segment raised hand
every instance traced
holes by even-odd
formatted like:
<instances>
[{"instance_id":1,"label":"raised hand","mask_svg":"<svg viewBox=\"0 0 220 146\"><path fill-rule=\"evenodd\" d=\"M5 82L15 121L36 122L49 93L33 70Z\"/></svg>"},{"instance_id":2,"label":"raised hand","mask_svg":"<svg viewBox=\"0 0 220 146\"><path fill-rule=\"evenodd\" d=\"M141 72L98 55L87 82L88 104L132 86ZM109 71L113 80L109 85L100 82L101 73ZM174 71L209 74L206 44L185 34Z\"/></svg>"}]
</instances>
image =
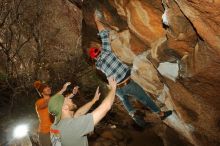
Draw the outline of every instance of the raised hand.
<instances>
[{"instance_id":1,"label":"raised hand","mask_svg":"<svg viewBox=\"0 0 220 146\"><path fill-rule=\"evenodd\" d=\"M102 13L98 10L96 9L94 13L94 17L95 21L100 21L103 17Z\"/></svg>"},{"instance_id":2,"label":"raised hand","mask_svg":"<svg viewBox=\"0 0 220 146\"><path fill-rule=\"evenodd\" d=\"M94 95L93 102L97 102L95 101L99 100L99 98L101 94L99 91L99 85L96 90L95 97Z\"/></svg>"},{"instance_id":3,"label":"raised hand","mask_svg":"<svg viewBox=\"0 0 220 146\"><path fill-rule=\"evenodd\" d=\"M79 87L80 86L75 86L72 91L72 92L74 95L77 94Z\"/></svg>"},{"instance_id":4,"label":"raised hand","mask_svg":"<svg viewBox=\"0 0 220 146\"><path fill-rule=\"evenodd\" d=\"M108 78L108 85L109 83L108 87L111 89L116 89L117 85L117 83L114 77L112 76Z\"/></svg>"},{"instance_id":5,"label":"raised hand","mask_svg":"<svg viewBox=\"0 0 220 146\"><path fill-rule=\"evenodd\" d=\"M70 84L72 83L70 82L66 82L63 86L62 90L65 91Z\"/></svg>"}]
</instances>

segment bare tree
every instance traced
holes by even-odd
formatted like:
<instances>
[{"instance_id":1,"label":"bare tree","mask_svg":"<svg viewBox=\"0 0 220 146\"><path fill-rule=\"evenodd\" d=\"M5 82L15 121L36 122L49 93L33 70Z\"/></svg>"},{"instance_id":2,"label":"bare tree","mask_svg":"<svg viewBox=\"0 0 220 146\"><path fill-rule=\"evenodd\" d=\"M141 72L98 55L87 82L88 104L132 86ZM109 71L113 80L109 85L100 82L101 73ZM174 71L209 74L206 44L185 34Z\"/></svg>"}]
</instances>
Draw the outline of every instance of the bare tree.
<instances>
[{"instance_id":1,"label":"bare tree","mask_svg":"<svg viewBox=\"0 0 220 146\"><path fill-rule=\"evenodd\" d=\"M5 62L4 66L6 77L4 81L5 83L3 88L8 88L12 91L10 95L10 112L13 108L14 104L14 100L16 99L16 95L20 94L22 92L28 94L27 89L31 83L32 77L29 73L29 64L24 60L25 56L23 55L27 48L30 47L30 43L34 44L33 41L34 40L40 57L41 52L42 52L42 48L38 26L40 16L42 11L40 5L39 7L41 1L36 0L35 4L37 5L36 10L30 18L28 9L29 5L25 0L2 0L0 3L0 52L3 57ZM40 60L36 61L40 63ZM36 58L42 58L38 57Z\"/></svg>"}]
</instances>

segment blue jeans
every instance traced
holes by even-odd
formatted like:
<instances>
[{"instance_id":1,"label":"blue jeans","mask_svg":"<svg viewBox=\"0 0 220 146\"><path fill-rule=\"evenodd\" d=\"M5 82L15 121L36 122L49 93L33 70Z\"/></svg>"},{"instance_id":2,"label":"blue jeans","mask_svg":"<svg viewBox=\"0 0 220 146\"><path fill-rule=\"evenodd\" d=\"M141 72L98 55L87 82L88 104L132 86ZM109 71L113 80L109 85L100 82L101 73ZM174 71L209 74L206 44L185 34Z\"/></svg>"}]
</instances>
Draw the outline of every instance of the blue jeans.
<instances>
[{"instance_id":1,"label":"blue jeans","mask_svg":"<svg viewBox=\"0 0 220 146\"><path fill-rule=\"evenodd\" d=\"M117 88L116 93L116 94L120 99L122 101L125 108L128 112L130 115L135 112L135 110L131 104L131 103L128 98L130 96L134 97L140 101L141 103L150 108L153 112L157 113L161 111L160 110L159 107L155 104L148 94L146 94L144 90L138 84L132 80L131 79L130 83L125 86L121 87L122 88Z\"/></svg>"}]
</instances>

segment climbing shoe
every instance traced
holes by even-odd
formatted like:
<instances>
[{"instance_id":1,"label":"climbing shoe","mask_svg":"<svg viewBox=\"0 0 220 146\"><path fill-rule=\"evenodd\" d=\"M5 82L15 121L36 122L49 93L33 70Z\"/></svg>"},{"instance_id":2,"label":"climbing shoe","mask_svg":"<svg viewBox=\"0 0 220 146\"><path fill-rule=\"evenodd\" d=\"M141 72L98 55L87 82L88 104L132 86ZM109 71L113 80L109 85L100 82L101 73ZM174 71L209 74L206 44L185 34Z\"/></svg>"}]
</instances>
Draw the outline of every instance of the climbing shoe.
<instances>
[{"instance_id":1,"label":"climbing shoe","mask_svg":"<svg viewBox=\"0 0 220 146\"><path fill-rule=\"evenodd\" d=\"M173 113L171 112L173 111L169 110L164 112L163 111L163 116L160 117L161 120L164 120Z\"/></svg>"}]
</instances>

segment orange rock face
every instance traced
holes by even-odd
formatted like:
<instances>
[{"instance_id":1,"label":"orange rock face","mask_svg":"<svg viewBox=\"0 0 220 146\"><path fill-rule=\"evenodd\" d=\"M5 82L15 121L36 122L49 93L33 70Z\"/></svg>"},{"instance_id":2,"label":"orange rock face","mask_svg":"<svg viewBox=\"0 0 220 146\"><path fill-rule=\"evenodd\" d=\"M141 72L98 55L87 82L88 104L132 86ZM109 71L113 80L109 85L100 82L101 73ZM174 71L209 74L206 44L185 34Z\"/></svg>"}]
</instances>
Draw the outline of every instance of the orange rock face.
<instances>
[{"instance_id":1,"label":"orange rock face","mask_svg":"<svg viewBox=\"0 0 220 146\"><path fill-rule=\"evenodd\" d=\"M148 43L150 44L157 40L165 35L165 33L161 23L161 12L157 10L151 5L143 1L135 0L134 1L130 1L126 6L127 22L130 29L140 38L146 43Z\"/></svg>"},{"instance_id":2,"label":"orange rock face","mask_svg":"<svg viewBox=\"0 0 220 146\"><path fill-rule=\"evenodd\" d=\"M118 28L114 35L117 36L117 40L112 40L112 46L114 51L120 59L129 64L133 64L133 71L132 78L136 81L148 92L156 98L153 99L159 99L164 105L161 109L171 109L175 110L174 114L164 122L187 138L190 143L194 145L210 145L217 146L220 142L219 122L220 118L220 105L219 98L220 83L219 74L220 66L219 62L220 44L220 16L220 0L189 0L169 0L155 1L149 0L145 1L141 0L111 0L103 2L100 2L99 5L105 14L106 22L110 25ZM170 80L165 77L161 76L157 69L158 64L165 61L170 62L177 62L179 65L179 75L175 82ZM86 22L91 28L96 29L95 25L90 22Z\"/></svg>"}]
</instances>

